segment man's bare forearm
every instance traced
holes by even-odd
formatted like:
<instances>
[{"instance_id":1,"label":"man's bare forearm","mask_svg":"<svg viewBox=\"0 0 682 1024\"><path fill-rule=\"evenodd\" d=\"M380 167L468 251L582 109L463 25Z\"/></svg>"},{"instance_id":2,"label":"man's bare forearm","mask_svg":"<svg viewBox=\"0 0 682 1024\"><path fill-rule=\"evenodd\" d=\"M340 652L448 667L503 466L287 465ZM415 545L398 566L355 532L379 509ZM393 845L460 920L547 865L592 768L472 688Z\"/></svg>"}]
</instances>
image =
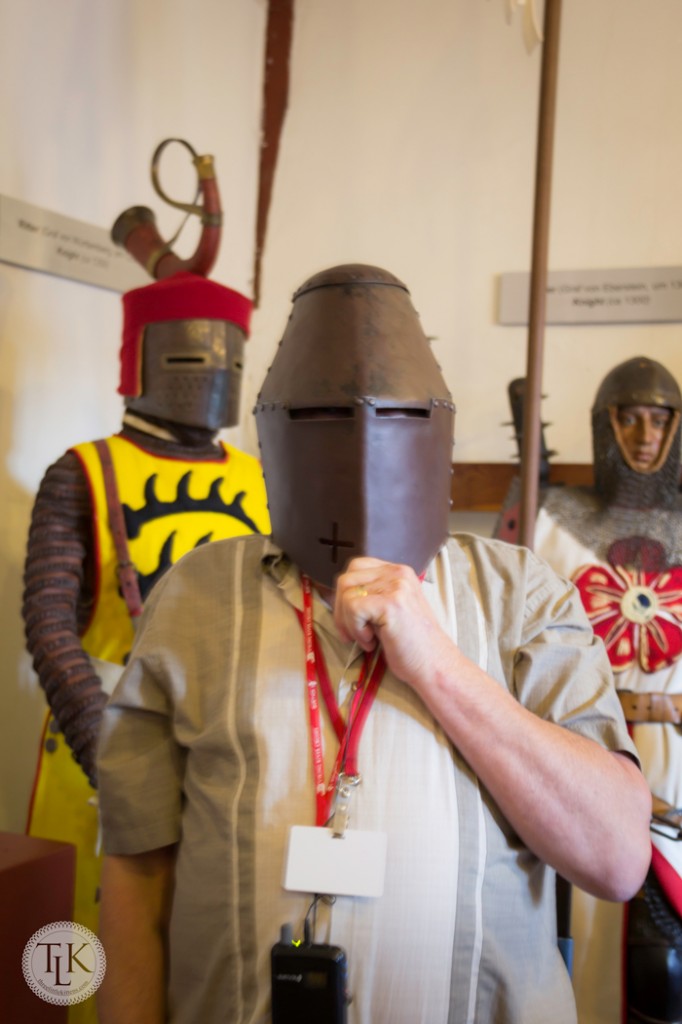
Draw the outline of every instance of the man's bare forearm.
<instances>
[{"instance_id":1,"label":"man's bare forearm","mask_svg":"<svg viewBox=\"0 0 682 1024\"><path fill-rule=\"evenodd\" d=\"M625 755L609 752L593 741L537 717L466 656L438 624L413 570L367 558L355 559L337 583L334 612L341 635L370 650L379 641L393 673L415 690L491 795L503 814L530 850L572 882L603 898L622 901L633 895L643 880L650 858L649 820L651 807L650 791L636 765Z\"/></svg>"},{"instance_id":2,"label":"man's bare forearm","mask_svg":"<svg viewBox=\"0 0 682 1024\"><path fill-rule=\"evenodd\" d=\"M627 755L607 751L593 741L540 718L523 708L518 702L457 650L450 651L447 666L414 687L530 850L572 882L604 899L626 900L640 887L650 859L649 821L652 797L640 771Z\"/></svg>"},{"instance_id":3,"label":"man's bare forearm","mask_svg":"<svg viewBox=\"0 0 682 1024\"><path fill-rule=\"evenodd\" d=\"M106 856L103 864L100 935L107 959L106 975L98 994L99 1024L162 1024L166 1020L167 948L167 930L173 891L175 847L171 846L133 856Z\"/></svg>"}]
</instances>

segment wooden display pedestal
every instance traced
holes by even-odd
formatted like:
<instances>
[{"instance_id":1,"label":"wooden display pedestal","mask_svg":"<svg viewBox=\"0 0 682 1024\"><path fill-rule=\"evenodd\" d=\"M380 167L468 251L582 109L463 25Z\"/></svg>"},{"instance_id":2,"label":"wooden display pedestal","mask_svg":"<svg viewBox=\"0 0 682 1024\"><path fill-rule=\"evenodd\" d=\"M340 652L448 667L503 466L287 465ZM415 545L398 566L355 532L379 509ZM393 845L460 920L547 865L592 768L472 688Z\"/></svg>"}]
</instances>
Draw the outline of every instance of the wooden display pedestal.
<instances>
[{"instance_id":1,"label":"wooden display pedestal","mask_svg":"<svg viewBox=\"0 0 682 1024\"><path fill-rule=\"evenodd\" d=\"M0 831L0 1020L13 1024L67 1024L68 1007L49 1004L35 995L26 982L22 972L22 957L25 945L35 932L52 922L71 921L73 916L76 852L75 847L68 844Z\"/></svg>"}]
</instances>

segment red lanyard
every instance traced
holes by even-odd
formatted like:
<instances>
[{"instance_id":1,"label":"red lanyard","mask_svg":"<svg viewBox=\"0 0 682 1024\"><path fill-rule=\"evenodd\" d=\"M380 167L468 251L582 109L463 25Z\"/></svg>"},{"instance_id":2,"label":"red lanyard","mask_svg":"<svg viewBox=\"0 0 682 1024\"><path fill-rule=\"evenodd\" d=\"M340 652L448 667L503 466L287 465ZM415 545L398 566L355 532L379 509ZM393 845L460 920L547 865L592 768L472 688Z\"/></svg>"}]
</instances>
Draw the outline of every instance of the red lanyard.
<instances>
[{"instance_id":1,"label":"red lanyard","mask_svg":"<svg viewBox=\"0 0 682 1024\"><path fill-rule=\"evenodd\" d=\"M362 731L386 667L382 653L365 654L360 677L349 708L348 723L344 720L335 698L321 647L313 627L311 580L301 573L303 596L303 613L295 609L303 629L306 664L306 674L313 768L316 798L316 824L323 827L329 819L332 799L339 775L357 776L357 758ZM324 756L318 694L318 683L339 743L338 753L328 784L324 779ZM370 673L370 666L374 659L374 665Z\"/></svg>"}]
</instances>

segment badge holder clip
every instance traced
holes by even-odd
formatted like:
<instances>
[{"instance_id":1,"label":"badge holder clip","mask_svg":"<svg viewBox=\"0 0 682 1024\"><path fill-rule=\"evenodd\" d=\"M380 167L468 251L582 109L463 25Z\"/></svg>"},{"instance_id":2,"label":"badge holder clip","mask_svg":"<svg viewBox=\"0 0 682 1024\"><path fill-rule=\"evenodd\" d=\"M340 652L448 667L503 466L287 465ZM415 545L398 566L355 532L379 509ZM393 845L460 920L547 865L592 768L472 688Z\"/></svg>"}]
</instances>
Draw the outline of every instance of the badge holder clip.
<instances>
[{"instance_id":1,"label":"badge holder clip","mask_svg":"<svg viewBox=\"0 0 682 1024\"><path fill-rule=\"evenodd\" d=\"M361 782L361 777L359 773L352 775L340 773L337 781L334 805L334 811L331 826L334 838L343 838L350 819L350 808L354 790Z\"/></svg>"}]
</instances>

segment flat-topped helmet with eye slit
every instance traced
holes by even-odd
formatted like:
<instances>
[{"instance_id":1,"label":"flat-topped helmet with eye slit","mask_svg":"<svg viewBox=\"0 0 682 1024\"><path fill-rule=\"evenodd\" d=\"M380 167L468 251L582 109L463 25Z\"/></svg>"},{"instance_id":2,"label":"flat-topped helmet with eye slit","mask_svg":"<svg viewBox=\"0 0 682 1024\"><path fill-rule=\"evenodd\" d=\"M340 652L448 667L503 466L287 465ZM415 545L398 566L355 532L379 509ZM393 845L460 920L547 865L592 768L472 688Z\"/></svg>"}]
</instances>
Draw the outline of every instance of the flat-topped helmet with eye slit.
<instances>
[{"instance_id":1,"label":"flat-topped helmet with eye slit","mask_svg":"<svg viewBox=\"0 0 682 1024\"><path fill-rule=\"evenodd\" d=\"M259 395L255 412L274 541L315 581L329 588L350 559L364 554L413 567L420 574L447 538L455 407L404 283L386 271L372 266L352 264L332 268L312 276L295 292L291 316Z\"/></svg>"},{"instance_id":2,"label":"flat-topped helmet with eye slit","mask_svg":"<svg viewBox=\"0 0 682 1024\"><path fill-rule=\"evenodd\" d=\"M220 284L190 273L181 272L123 294L124 318L119 393L125 396L125 406L132 412L174 423L217 431L222 427L234 426L238 422L244 345L248 332L252 303L245 296Z\"/></svg>"}]
</instances>

